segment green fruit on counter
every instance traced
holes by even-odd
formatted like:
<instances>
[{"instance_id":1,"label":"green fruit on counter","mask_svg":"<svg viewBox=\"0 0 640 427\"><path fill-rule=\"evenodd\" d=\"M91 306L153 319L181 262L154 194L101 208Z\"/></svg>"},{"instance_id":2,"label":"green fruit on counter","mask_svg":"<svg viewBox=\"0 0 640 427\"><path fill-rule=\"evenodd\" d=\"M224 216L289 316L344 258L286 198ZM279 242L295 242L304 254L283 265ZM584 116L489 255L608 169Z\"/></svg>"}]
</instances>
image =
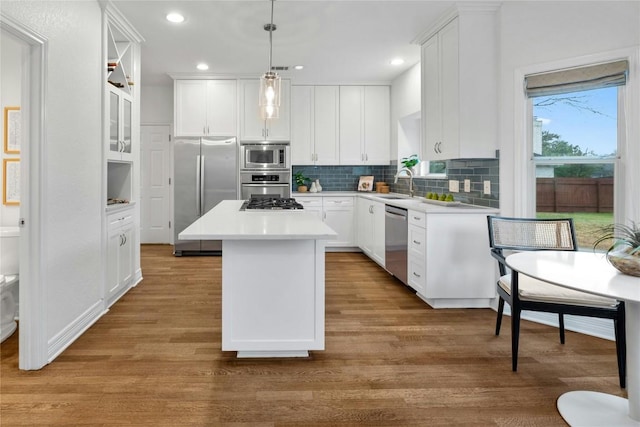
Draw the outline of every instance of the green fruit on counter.
<instances>
[{"instance_id":1,"label":"green fruit on counter","mask_svg":"<svg viewBox=\"0 0 640 427\"><path fill-rule=\"evenodd\" d=\"M439 200L440 201L444 201L446 200L446 196L444 193L440 195Z\"/></svg>"},{"instance_id":2,"label":"green fruit on counter","mask_svg":"<svg viewBox=\"0 0 640 427\"><path fill-rule=\"evenodd\" d=\"M430 193L429 191L425 196L426 199L431 199L432 195L431 191Z\"/></svg>"},{"instance_id":3,"label":"green fruit on counter","mask_svg":"<svg viewBox=\"0 0 640 427\"><path fill-rule=\"evenodd\" d=\"M450 202L454 201L454 198L452 194L448 194L446 197L445 201Z\"/></svg>"}]
</instances>

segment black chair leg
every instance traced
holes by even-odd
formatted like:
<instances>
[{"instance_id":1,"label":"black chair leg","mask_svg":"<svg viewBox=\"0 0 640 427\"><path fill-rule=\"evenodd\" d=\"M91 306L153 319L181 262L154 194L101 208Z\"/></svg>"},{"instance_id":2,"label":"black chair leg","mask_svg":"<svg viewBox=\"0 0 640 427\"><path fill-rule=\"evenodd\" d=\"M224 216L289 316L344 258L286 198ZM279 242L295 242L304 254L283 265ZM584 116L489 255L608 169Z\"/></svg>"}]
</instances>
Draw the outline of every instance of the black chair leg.
<instances>
[{"instance_id":1,"label":"black chair leg","mask_svg":"<svg viewBox=\"0 0 640 427\"><path fill-rule=\"evenodd\" d=\"M511 321L512 329L511 327L512 345L512 369L514 372L517 371L518 352L520 323L521 312L519 308L515 308L512 304L511 309Z\"/></svg>"},{"instance_id":2,"label":"black chair leg","mask_svg":"<svg viewBox=\"0 0 640 427\"><path fill-rule=\"evenodd\" d=\"M501 327L501 323L503 315L505 300L501 297L499 297L499 302L497 315L496 326L495 335L498 336L500 332Z\"/></svg>"},{"instance_id":3,"label":"black chair leg","mask_svg":"<svg viewBox=\"0 0 640 427\"><path fill-rule=\"evenodd\" d=\"M559 328L560 340L561 344L565 344L565 334L564 319L564 315L561 313L558 314L559 318Z\"/></svg>"},{"instance_id":4,"label":"black chair leg","mask_svg":"<svg viewBox=\"0 0 640 427\"><path fill-rule=\"evenodd\" d=\"M614 329L616 341L616 348L618 367L620 388L626 388L626 326L624 305L618 309L618 317L614 319Z\"/></svg>"}]
</instances>

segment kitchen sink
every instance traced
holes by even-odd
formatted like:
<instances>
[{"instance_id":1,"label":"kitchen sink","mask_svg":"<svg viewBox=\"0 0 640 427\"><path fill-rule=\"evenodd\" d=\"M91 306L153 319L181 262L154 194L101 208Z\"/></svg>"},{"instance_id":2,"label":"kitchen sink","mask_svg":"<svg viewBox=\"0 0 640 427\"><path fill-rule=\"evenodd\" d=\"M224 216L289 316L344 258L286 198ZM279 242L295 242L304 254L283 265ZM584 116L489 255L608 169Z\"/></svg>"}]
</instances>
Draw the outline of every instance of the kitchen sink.
<instances>
[{"instance_id":1,"label":"kitchen sink","mask_svg":"<svg viewBox=\"0 0 640 427\"><path fill-rule=\"evenodd\" d=\"M375 196L377 197L387 199L408 199L408 197L394 196Z\"/></svg>"}]
</instances>

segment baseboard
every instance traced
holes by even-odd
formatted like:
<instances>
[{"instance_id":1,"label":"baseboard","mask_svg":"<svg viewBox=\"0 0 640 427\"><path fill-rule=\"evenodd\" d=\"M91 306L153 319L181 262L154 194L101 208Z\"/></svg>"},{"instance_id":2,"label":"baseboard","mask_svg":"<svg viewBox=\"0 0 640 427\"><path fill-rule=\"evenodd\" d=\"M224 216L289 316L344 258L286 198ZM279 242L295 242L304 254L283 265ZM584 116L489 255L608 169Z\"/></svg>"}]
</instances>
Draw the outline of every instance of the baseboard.
<instances>
[{"instance_id":1,"label":"baseboard","mask_svg":"<svg viewBox=\"0 0 640 427\"><path fill-rule=\"evenodd\" d=\"M613 320L609 319L595 318L587 317L583 316L565 315L565 329L568 330L609 340L615 341L615 334ZM523 319L555 327L559 327L558 320L558 315L553 313L523 311L521 317ZM504 315L510 315L510 307L505 303Z\"/></svg>"},{"instance_id":2,"label":"baseboard","mask_svg":"<svg viewBox=\"0 0 640 427\"><path fill-rule=\"evenodd\" d=\"M104 309L103 301L99 300L66 327L59 333L47 342L47 363L50 363L89 328L101 317L108 311Z\"/></svg>"}]
</instances>

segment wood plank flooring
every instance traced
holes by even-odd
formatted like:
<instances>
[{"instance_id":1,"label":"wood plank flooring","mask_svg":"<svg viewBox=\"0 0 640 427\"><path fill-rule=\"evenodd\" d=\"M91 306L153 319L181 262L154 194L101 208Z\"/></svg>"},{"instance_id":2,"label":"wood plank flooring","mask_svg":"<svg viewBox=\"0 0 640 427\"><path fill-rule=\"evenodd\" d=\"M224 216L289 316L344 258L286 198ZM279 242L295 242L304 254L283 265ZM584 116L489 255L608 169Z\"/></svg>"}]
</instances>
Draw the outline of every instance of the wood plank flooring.
<instances>
[{"instance_id":1,"label":"wood plank flooring","mask_svg":"<svg viewBox=\"0 0 640 427\"><path fill-rule=\"evenodd\" d=\"M143 282L126 294L109 312L52 363L39 371L18 371L17 333L2 344L0 371L0 426L116 426L454 426L565 426L555 407L556 397L569 390L587 389L627 396L618 384L614 342L568 332L565 346L559 344L556 329L524 321L522 326L519 372L511 373L509 321L504 322L502 336L493 336L495 313L487 309L433 310L364 255L356 253L327 253L326 269L326 350L314 352L308 360L236 359L233 352L221 352L221 258L211 257L172 257L170 246L142 246Z\"/></svg>"}]
</instances>

